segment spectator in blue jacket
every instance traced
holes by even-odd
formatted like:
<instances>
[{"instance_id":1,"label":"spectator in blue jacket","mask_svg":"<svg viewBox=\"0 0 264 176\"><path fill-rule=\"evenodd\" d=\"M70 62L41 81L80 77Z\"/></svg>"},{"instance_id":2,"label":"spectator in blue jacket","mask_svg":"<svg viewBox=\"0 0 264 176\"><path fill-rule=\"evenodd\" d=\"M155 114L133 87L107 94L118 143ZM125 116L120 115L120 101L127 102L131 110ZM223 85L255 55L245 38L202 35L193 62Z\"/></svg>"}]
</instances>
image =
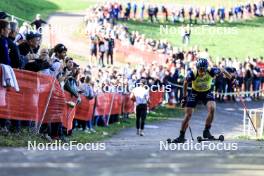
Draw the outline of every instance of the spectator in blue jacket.
<instances>
[{"instance_id":1,"label":"spectator in blue jacket","mask_svg":"<svg viewBox=\"0 0 264 176\"><path fill-rule=\"evenodd\" d=\"M8 38L10 31L10 23L6 20L0 20L0 57L1 55L0 59L0 63L7 65L10 65L11 67L11 59L9 53L9 48L10 40Z\"/></svg>"}]
</instances>

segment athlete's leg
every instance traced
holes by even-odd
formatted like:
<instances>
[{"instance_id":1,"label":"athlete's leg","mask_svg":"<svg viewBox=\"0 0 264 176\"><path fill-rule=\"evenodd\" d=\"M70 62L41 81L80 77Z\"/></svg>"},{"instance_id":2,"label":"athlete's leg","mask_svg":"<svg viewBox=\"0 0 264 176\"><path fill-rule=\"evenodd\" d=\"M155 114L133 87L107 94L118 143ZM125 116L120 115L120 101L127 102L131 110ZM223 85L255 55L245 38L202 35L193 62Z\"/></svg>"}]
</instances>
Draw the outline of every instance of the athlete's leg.
<instances>
[{"instance_id":1,"label":"athlete's leg","mask_svg":"<svg viewBox=\"0 0 264 176\"><path fill-rule=\"evenodd\" d=\"M193 108L187 107L185 109L185 114L183 122L182 121L181 131L185 132L188 127L189 123L190 120L192 116Z\"/></svg>"},{"instance_id":2,"label":"athlete's leg","mask_svg":"<svg viewBox=\"0 0 264 176\"><path fill-rule=\"evenodd\" d=\"M185 115L184 119L182 123L181 129L179 137L174 140L173 142L178 143L184 143L185 141L185 134L187 127L188 129L190 118L191 120L193 108L195 108L197 103L197 93L194 91L192 91L189 96L188 96L186 105L185 110Z\"/></svg>"},{"instance_id":3,"label":"athlete's leg","mask_svg":"<svg viewBox=\"0 0 264 176\"><path fill-rule=\"evenodd\" d=\"M215 101L208 101L207 103L208 115L206 121L205 127L207 127L211 126L212 121L213 123L215 108L216 108L216 104Z\"/></svg>"},{"instance_id":4,"label":"athlete's leg","mask_svg":"<svg viewBox=\"0 0 264 176\"><path fill-rule=\"evenodd\" d=\"M207 104L208 114L205 125L205 128L203 132L203 137L206 138L212 139L215 138L211 135L210 131L211 125L213 121L214 117L215 107L216 105L214 101L208 101Z\"/></svg>"}]
</instances>

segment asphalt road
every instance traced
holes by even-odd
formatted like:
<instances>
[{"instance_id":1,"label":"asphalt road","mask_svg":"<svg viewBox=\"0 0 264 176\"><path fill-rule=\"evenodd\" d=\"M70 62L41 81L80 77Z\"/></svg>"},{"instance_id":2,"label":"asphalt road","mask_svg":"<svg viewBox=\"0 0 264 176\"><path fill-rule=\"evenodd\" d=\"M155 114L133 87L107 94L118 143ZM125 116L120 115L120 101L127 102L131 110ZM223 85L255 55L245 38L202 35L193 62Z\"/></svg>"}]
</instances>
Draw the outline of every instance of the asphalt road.
<instances>
[{"instance_id":1,"label":"asphalt road","mask_svg":"<svg viewBox=\"0 0 264 176\"><path fill-rule=\"evenodd\" d=\"M237 176L249 175L264 176L264 145L263 141L247 140L240 140L236 137L243 134L242 127L243 113L240 105L235 103L228 104L218 104L214 124L211 132L215 135L225 134L226 141L220 145L225 145L227 150L211 150L207 147L190 150L182 148L178 149L173 145L169 146L167 151L164 146L160 151L160 143L165 141L169 137L177 137L181 119L172 119L154 124L148 124L145 137L137 136L134 128L124 130L110 139L102 142L105 144L105 151L88 151L84 150L80 151L75 150L69 151L58 150L54 151L39 151L27 150L27 148L0 148L0 176L20 175L35 176L35 175L78 176L86 175L115 176L149 175L153 176L188 175L228 175ZM204 125L204 120L206 116L206 109L202 105L194 114L191 124L194 137L201 135ZM252 108L257 108L262 107L262 102L254 103L251 102L247 105ZM189 131L186 137L190 139ZM233 145L237 146L235 148L229 147ZM194 140L193 145L198 144ZM215 144L221 144L217 142L212 142ZM205 143L212 146L214 144Z\"/></svg>"}]
</instances>

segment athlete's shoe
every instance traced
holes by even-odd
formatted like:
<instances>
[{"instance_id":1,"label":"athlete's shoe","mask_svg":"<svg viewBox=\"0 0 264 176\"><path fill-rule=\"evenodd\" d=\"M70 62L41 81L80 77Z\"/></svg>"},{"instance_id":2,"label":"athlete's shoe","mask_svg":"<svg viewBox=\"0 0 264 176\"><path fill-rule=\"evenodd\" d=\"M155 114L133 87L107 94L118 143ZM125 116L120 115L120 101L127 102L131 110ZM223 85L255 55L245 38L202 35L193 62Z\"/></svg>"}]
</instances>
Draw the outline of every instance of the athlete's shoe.
<instances>
[{"instance_id":1,"label":"athlete's shoe","mask_svg":"<svg viewBox=\"0 0 264 176\"><path fill-rule=\"evenodd\" d=\"M214 139L214 136L212 136L209 129L205 129L203 132L203 138L208 139Z\"/></svg>"},{"instance_id":2,"label":"athlete's shoe","mask_svg":"<svg viewBox=\"0 0 264 176\"><path fill-rule=\"evenodd\" d=\"M182 136L180 136L178 137L171 142L173 143L183 143L187 140Z\"/></svg>"}]
</instances>

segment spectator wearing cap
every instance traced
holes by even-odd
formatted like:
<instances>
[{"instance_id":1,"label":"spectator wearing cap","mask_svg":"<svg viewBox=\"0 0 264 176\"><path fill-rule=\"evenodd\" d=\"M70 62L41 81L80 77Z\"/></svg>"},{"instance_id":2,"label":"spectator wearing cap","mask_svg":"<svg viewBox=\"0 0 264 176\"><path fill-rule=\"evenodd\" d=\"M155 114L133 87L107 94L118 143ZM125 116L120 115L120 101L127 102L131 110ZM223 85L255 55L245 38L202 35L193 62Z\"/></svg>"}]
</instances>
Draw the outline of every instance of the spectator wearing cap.
<instances>
[{"instance_id":1,"label":"spectator wearing cap","mask_svg":"<svg viewBox=\"0 0 264 176\"><path fill-rule=\"evenodd\" d=\"M31 31L32 32L29 32L26 36L26 41L20 44L19 43L19 48L21 55L26 56L29 54L37 54L38 51L40 46L41 40L41 35L40 33ZM34 56L35 58L37 57L35 56Z\"/></svg>"},{"instance_id":2,"label":"spectator wearing cap","mask_svg":"<svg viewBox=\"0 0 264 176\"><path fill-rule=\"evenodd\" d=\"M139 83L137 85L139 86L132 90L132 92L130 96L131 99L136 102L136 121L137 135L144 136L144 130L145 120L147 116L147 111L149 100L149 93L148 89L145 88L145 85L147 85L147 81L145 79L141 79Z\"/></svg>"},{"instance_id":3,"label":"spectator wearing cap","mask_svg":"<svg viewBox=\"0 0 264 176\"><path fill-rule=\"evenodd\" d=\"M48 23L40 18L42 16L39 14L37 14L35 20L30 24L34 26L36 30L40 33L42 32L42 24L46 24Z\"/></svg>"}]
</instances>

